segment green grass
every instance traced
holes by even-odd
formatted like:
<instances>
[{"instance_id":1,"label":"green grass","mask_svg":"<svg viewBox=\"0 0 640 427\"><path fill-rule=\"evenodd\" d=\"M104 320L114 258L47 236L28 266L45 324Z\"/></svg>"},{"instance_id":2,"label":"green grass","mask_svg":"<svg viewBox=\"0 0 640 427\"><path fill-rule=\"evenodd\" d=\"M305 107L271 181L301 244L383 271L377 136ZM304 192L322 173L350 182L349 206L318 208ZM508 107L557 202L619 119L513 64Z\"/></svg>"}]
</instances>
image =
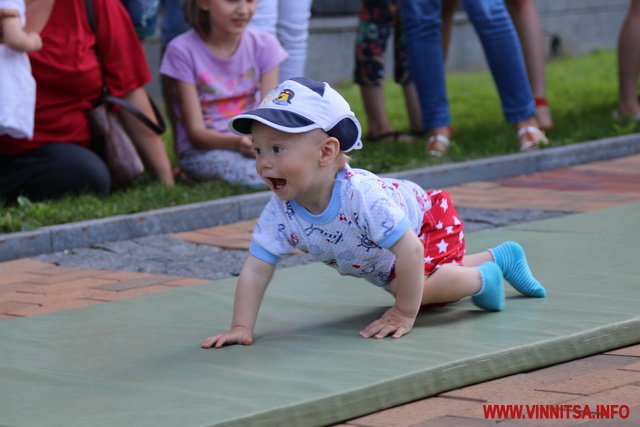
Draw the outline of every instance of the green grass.
<instances>
[{"instance_id":1,"label":"green grass","mask_svg":"<svg viewBox=\"0 0 640 427\"><path fill-rule=\"evenodd\" d=\"M366 144L363 150L352 152L353 165L381 173L518 152L514 128L504 120L496 90L489 72L459 74L449 73L447 80L453 124L457 130L450 153L439 159L429 158L425 153L423 142L407 143ZM556 128L548 133L553 147L611 136L638 132L637 125L632 122L616 122L611 120L611 112L617 100L616 59L614 52L598 52L584 57L554 60L547 65L547 92ZM184 185L168 188L154 182L146 175L138 180L134 186L102 198L87 196L68 197L52 201L33 203L22 197L17 204L0 206L0 233L30 230L43 226L139 212L154 209L210 200L250 192L247 188L236 187L220 182L210 182L189 186ZM400 86L388 81L385 90L390 119L398 130L408 130L408 123ZM336 86L349 102L357 116L364 122L364 113L358 87L352 84ZM170 141L165 139L166 146L170 147Z\"/></svg>"}]
</instances>

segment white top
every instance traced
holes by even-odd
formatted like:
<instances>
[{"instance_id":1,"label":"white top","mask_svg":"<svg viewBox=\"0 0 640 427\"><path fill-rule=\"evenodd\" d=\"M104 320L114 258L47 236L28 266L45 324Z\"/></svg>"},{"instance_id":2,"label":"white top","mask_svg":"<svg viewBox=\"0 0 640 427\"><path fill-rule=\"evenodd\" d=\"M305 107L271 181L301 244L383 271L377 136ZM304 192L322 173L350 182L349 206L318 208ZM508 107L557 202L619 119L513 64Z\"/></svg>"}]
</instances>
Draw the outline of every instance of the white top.
<instances>
[{"instance_id":1,"label":"white top","mask_svg":"<svg viewBox=\"0 0 640 427\"><path fill-rule=\"evenodd\" d=\"M388 285L391 272L395 264L395 255L389 250L410 227L419 235L425 212L431 209L431 201L425 191L413 182L388 178L381 178L368 171L347 167L337 174L331 199L325 211L317 215L312 214L294 200L283 201L274 195L263 211L254 230L249 253L264 261L273 264L296 248L310 254L317 260L336 268L340 274L360 277L378 286Z\"/></svg>"},{"instance_id":2,"label":"white top","mask_svg":"<svg viewBox=\"0 0 640 427\"><path fill-rule=\"evenodd\" d=\"M26 53L14 51L2 42L0 46L0 91L0 135L8 135L14 138L32 138L33 134L36 90L36 84L31 72L29 59ZM22 26L26 23L25 12L25 4L23 0L0 0L0 8L5 8L18 10Z\"/></svg>"}]
</instances>

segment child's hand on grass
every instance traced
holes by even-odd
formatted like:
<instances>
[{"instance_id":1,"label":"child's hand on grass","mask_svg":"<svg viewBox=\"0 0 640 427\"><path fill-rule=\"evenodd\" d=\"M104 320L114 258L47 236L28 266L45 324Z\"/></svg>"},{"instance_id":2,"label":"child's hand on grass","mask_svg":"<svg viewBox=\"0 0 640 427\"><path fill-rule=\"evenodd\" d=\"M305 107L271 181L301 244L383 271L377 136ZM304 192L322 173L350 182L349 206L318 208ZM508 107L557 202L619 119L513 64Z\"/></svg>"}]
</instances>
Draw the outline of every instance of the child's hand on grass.
<instances>
[{"instance_id":1,"label":"child's hand on grass","mask_svg":"<svg viewBox=\"0 0 640 427\"><path fill-rule=\"evenodd\" d=\"M237 145L237 149L240 153L246 157L252 158L256 157L255 149L252 142L252 137L248 136L241 136Z\"/></svg>"},{"instance_id":2,"label":"child's hand on grass","mask_svg":"<svg viewBox=\"0 0 640 427\"><path fill-rule=\"evenodd\" d=\"M381 318L373 322L360 332L360 336L367 338L373 337L378 339L390 336L394 338L398 338L410 332L415 321L415 316L405 314L394 306L387 310Z\"/></svg>"},{"instance_id":3,"label":"child's hand on grass","mask_svg":"<svg viewBox=\"0 0 640 427\"><path fill-rule=\"evenodd\" d=\"M201 348L208 349L215 347L216 348L220 348L225 345L237 344L248 345L252 344L253 341L252 332L244 327L238 326L224 332L210 337L204 340L201 344Z\"/></svg>"}]
</instances>

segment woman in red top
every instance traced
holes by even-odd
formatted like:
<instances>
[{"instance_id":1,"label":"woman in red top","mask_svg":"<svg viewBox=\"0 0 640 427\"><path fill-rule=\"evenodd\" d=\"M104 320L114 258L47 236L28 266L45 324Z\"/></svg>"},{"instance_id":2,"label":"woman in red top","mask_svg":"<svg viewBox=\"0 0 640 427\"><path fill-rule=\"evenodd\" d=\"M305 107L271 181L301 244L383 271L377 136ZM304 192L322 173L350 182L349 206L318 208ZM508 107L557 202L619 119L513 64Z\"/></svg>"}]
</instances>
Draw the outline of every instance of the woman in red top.
<instances>
[{"instance_id":1,"label":"woman in red top","mask_svg":"<svg viewBox=\"0 0 640 427\"><path fill-rule=\"evenodd\" d=\"M37 87L34 137L30 140L0 136L0 198L11 203L19 194L34 199L46 199L66 194L86 191L98 194L108 194L111 183L108 171L103 161L90 148L88 113L101 94L102 80L101 66L96 55L95 46L99 45L106 84L110 93L131 103L148 116L154 117L144 86L151 78L145 56L127 13L118 1L94 0L97 35L93 31L88 20L84 0L26 0L27 10L26 30L40 33L43 43L42 50L29 55ZM132 116L123 113L122 118L139 151L156 177L167 184L173 184L171 167L161 138Z\"/></svg>"}]
</instances>

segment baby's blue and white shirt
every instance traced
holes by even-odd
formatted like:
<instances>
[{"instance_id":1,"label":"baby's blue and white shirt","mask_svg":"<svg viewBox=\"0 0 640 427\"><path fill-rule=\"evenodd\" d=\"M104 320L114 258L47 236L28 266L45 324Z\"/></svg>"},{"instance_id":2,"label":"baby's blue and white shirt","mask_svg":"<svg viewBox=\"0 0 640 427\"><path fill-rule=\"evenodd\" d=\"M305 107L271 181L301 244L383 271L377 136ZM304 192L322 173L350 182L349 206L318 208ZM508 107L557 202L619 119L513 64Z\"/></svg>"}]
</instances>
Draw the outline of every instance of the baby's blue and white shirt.
<instances>
[{"instance_id":1,"label":"baby's blue and white shirt","mask_svg":"<svg viewBox=\"0 0 640 427\"><path fill-rule=\"evenodd\" d=\"M395 255L389 250L404 234L410 228L419 235L425 212L431 208L430 198L422 188L410 181L379 177L363 169L352 169L348 166L337 173L331 199L325 211L317 215L309 212L295 200L283 201L274 194L262 213L254 230L250 250L251 255L274 265L279 259L296 249L310 254L313 258L337 269L340 274L363 278L377 286L387 286L395 263Z\"/></svg>"}]
</instances>

